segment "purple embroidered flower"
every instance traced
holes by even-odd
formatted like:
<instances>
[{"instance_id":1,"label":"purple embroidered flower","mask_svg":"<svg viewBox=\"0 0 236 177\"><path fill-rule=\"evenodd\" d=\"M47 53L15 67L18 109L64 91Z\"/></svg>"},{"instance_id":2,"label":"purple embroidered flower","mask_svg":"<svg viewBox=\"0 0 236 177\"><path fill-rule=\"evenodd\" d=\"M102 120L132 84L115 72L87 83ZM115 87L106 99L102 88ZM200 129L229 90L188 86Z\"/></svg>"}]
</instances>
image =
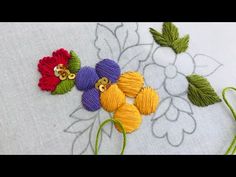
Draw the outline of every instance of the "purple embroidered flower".
<instances>
[{"instance_id":1,"label":"purple embroidered flower","mask_svg":"<svg viewBox=\"0 0 236 177\"><path fill-rule=\"evenodd\" d=\"M105 77L112 83L115 83L118 79L120 75L120 68L118 64L114 61L109 59L104 59L96 64L95 69L91 67L85 67L81 68L79 72L77 73L75 83L78 90L84 91L83 95L82 96L82 103L85 108L89 111L95 111L99 109L100 109L101 105L100 104L100 92L99 90L95 88L95 85L100 78Z\"/></svg>"}]
</instances>

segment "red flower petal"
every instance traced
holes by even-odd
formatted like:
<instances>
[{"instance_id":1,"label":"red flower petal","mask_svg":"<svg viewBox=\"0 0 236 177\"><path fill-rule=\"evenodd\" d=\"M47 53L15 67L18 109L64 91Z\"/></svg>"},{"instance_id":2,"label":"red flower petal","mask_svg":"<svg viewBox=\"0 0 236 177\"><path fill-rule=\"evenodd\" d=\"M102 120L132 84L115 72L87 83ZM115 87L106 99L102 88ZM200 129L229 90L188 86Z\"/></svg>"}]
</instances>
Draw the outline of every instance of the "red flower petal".
<instances>
[{"instance_id":1,"label":"red flower petal","mask_svg":"<svg viewBox=\"0 0 236 177\"><path fill-rule=\"evenodd\" d=\"M53 52L52 57L47 56L39 60L38 67L39 72L43 75L42 76L48 77L50 76L54 76L54 67L58 65L58 64L62 64L66 66L68 62L69 58L70 60L70 55L66 50L61 48L61 49L58 50Z\"/></svg>"},{"instance_id":2,"label":"red flower petal","mask_svg":"<svg viewBox=\"0 0 236 177\"><path fill-rule=\"evenodd\" d=\"M58 65L56 62L56 59L52 57L44 57L43 59L39 60L38 67L39 72L43 75L41 76L54 76L54 67Z\"/></svg>"},{"instance_id":3,"label":"red flower petal","mask_svg":"<svg viewBox=\"0 0 236 177\"><path fill-rule=\"evenodd\" d=\"M56 60L57 64L60 64L67 65L68 61L70 58L71 57L69 53L65 49L61 48L61 49L56 50L58 51L54 51L52 55L53 55L53 56Z\"/></svg>"},{"instance_id":4,"label":"red flower petal","mask_svg":"<svg viewBox=\"0 0 236 177\"><path fill-rule=\"evenodd\" d=\"M50 91L54 91L59 83L60 83L60 79L54 75L54 69L58 64L62 64L66 66L70 58L70 54L64 49L63 50L62 48L58 50L53 52L51 57L48 56L43 58L39 60L38 67L39 72L42 74L42 78L39 81L38 86L43 90Z\"/></svg>"},{"instance_id":5,"label":"red flower petal","mask_svg":"<svg viewBox=\"0 0 236 177\"><path fill-rule=\"evenodd\" d=\"M60 83L60 79L58 77L52 76L48 76L50 77L44 77L40 78L38 85L42 90L49 91L54 91L59 83Z\"/></svg>"}]
</instances>

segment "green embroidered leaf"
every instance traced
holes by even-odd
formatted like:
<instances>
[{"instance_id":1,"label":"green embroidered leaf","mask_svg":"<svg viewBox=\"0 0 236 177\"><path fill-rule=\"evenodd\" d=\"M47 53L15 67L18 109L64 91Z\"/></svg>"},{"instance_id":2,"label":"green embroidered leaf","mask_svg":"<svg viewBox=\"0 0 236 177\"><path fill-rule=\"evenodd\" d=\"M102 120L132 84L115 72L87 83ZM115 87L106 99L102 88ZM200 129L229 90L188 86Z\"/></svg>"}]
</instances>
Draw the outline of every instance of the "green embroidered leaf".
<instances>
[{"instance_id":1,"label":"green embroidered leaf","mask_svg":"<svg viewBox=\"0 0 236 177\"><path fill-rule=\"evenodd\" d=\"M208 81L204 77L194 74L186 77L189 83L188 92L188 97L191 102L195 105L201 107L203 107L214 104L214 103L221 102L221 100L212 87Z\"/></svg>"},{"instance_id":2,"label":"green embroidered leaf","mask_svg":"<svg viewBox=\"0 0 236 177\"><path fill-rule=\"evenodd\" d=\"M178 29L173 23L169 22L165 22L163 23L162 34L154 29L152 28L150 28L150 32L152 35L156 43L157 43L161 46L168 47L172 48L175 52L177 54L184 52L187 50L189 41L189 35L187 35L181 38L180 39Z\"/></svg>"},{"instance_id":3,"label":"green embroidered leaf","mask_svg":"<svg viewBox=\"0 0 236 177\"><path fill-rule=\"evenodd\" d=\"M75 52L71 50L70 53L71 57L68 64L68 68L72 74L73 73L76 74L79 70L81 66L81 63L79 58Z\"/></svg>"},{"instance_id":4,"label":"green embroidered leaf","mask_svg":"<svg viewBox=\"0 0 236 177\"><path fill-rule=\"evenodd\" d=\"M63 81L62 81L57 85L56 89L52 92L51 93L52 95L59 94L63 94L68 92L71 91L71 90L73 87L75 83L74 84L74 80L70 80L68 79Z\"/></svg>"},{"instance_id":5,"label":"green embroidered leaf","mask_svg":"<svg viewBox=\"0 0 236 177\"><path fill-rule=\"evenodd\" d=\"M182 38L180 38L174 41L172 45L173 46L173 50L178 54L186 51L188 47L189 39L189 35L187 35Z\"/></svg>"},{"instance_id":6,"label":"green embroidered leaf","mask_svg":"<svg viewBox=\"0 0 236 177\"><path fill-rule=\"evenodd\" d=\"M179 33L177 28L173 23L169 22L165 22L163 25L162 33L164 38L165 38L169 45L172 45L173 42L179 38Z\"/></svg>"},{"instance_id":7,"label":"green embroidered leaf","mask_svg":"<svg viewBox=\"0 0 236 177\"><path fill-rule=\"evenodd\" d=\"M161 33L157 32L155 29L151 28L150 27L150 32L152 35L156 43L157 43L162 46L168 46L168 45L164 37L163 37Z\"/></svg>"}]
</instances>

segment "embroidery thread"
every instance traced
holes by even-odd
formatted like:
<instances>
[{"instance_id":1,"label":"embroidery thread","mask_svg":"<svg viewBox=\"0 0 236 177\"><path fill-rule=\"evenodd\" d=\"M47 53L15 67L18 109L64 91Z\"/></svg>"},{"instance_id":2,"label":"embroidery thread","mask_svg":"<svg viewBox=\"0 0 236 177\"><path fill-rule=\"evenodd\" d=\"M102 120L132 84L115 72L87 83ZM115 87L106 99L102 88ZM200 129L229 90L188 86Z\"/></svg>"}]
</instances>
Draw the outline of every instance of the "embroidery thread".
<instances>
[{"instance_id":1,"label":"embroidery thread","mask_svg":"<svg viewBox=\"0 0 236 177\"><path fill-rule=\"evenodd\" d=\"M42 90L47 91L51 91L51 94L54 95L59 94L63 94L69 92L73 88L74 84L75 75L80 68L80 60L73 50L72 52L71 50L70 55L66 50L62 48L55 51L52 53L52 57L45 57L39 60L38 66L38 70L41 74L42 76L39 81L38 85L41 89Z\"/></svg>"},{"instance_id":2,"label":"embroidery thread","mask_svg":"<svg viewBox=\"0 0 236 177\"><path fill-rule=\"evenodd\" d=\"M230 110L235 121L236 121L236 113L232 106L231 105L228 101L226 97L226 93L229 89L230 90L236 91L236 88L232 87L227 87L223 89L222 93L223 99L225 103ZM225 154L226 155L232 155L236 154L236 135L235 135L232 141Z\"/></svg>"},{"instance_id":3,"label":"embroidery thread","mask_svg":"<svg viewBox=\"0 0 236 177\"><path fill-rule=\"evenodd\" d=\"M204 54L200 54L192 55L187 52L183 52L177 55L172 48L159 46L152 41L145 43L141 42L138 23L118 23L114 24L106 23L97 23L95 33L94 45L97 50L97 57L101 60L106 57L111 58L118 63L121 68L122 72L129 71L138 71L144 75L145 84L151 86L155 89L161 92L162 97L157 111L152 117L151 127L152 135L156 138L161 138L167 141L170 146L179 147L185 142L186 138L190 138L197 128L197 124L191 104L189 100L185 98L188 88L188 83L186 76L193 74L198 74L205 77L213 75L222 65L215 59ZM70 115L70 119L75 120L64 131L75 136L71 148L71 154L89 154L94 152L94 143L95 135L94 131L97 131L100 123L104 121L104 119L112 115L103 109L93 112L86 111L80 104ZM101 137L99 143L99 147L103 142L104 138L109 138L111 141L114 137L113 124L108 124L101 130ZM157 76L155 78L151 77L153 75Z\"/></svg>"},{"instance_id":4,"label":"embroidery thread","mask_svg":"<svg viewBox=\"0 0 236 177\"><path fill-rule=\"evenodd\" d=\"M192 55L186 51L178 54L170 47L164 47L157 43L157 45L151 53L151 57L149 61L144 64L143 72L145 79L145 83L160 91L163 96L158 109L151 120L152 122L151 129L152 135L156 138L162 139L166 140L169 145L176 148L181 146L184 142L187 136L191 135L195 132L197 128L197 124L192 107L193 105L189 100L185 98L187 96L189 84L186 77L193 74L197 74L204 77L207 77L215 73L222 65L215 59L209 56L204 54L200 54ZM155 78L151 77L151 76L155 75Z\"/></svg>"},{"instance_id":5,"label":"embroidery thread","mask_svg":"<svg viewBox=\"0 0 236 177\"><path fill-rule=\"evenodd\" d=\"M121 152L121 156L122 154L123 156L126 145L126 132L122 124L117 120L110 118L112 119L108 119L103 122L99 127L96 137L95 148L95 155L99 154L98 153L99 137L102 129L107 123L112 122L120 127L121 130L123 134L123 144Z\"/></svg>"},{"instance_id":6,"label":"embroidery thread","mask_svg":"<svg viewBox=\"0 0 236 177\"><path fill-rule=\"evenodd\" d=\"M191 102L195 105L201 107L203 107L214 104L214 103L221 102L221 100L214 90L211 86L209 82L204 77L194 74L186 77L189 83L188 92L188 97Z\"/></svg>"},{"instance_id":7,"label":"embroidery thread","mask_svg":"<svg viewBox=\"0 0 236 177\"><path fill-rule=\"evenodd\" d=\"M120 68L118 64L114 61L109 59L104 59L96 64L95 69L90 67L82 67L80 71L76 74L76 85L78 89L84 91L82 98L82 103L85 108L89 111L96 111L102 107L104 109L109 112L114 112L113 118L120 121L124 127L126 132L130 133L138 129L142 121L141 114L149 115L155 111L159 103L159 99L156 91L149 87L143 87L144 82L143 77L140 73L136 72L126 72L120 75ZM126 96L129 97L135 98L134 104L130 104L126 103ZM115 126L119 132L121 130L116 126Z\"/></svg>"},{"instance_id":8,"label":"embroidery thread","mask_svg":"<svg viewBox=\"0 0 236 177\"><path fill-rule=\"evenodd\" d=\"M120 76L120 68L118 64L112 60L108 59L104 59L97 63L94 69L90 67L84 67L77 73L76 78L76 85L78 89L84 91L82 98L82 103L85 108L89 111L97 111L101 107L109 112L114 112L113 120L118 121L118 127L116 123L115 125L116 129L120 132L123 131L123 133L130 133L136 130L140 127L142 120L141 114L148 115L155 112L159 102L159 98L155 90L149 87L143 87L143 77L140 73L136 72L126 72ZM136 98L134 104L126 103L126 96ZM101 127L100 127L97 134L96 141L95 150L95 154L97 153L98 141L100 131ZM102 125L107 122L107 120L102 123Z\"/></svg>"},{"instance_id":9,"label":"embroidery thread","mask_svg":"<svg viewBox=\"0 0 236 177\"><path fill-rule=\"evenodd\" d=\"M120 132L122 131L124 136L124 145L122 152L123 154L126 142L126 133L130 133L138 129L142 121L141 113L148 115L156 111L159 101L158 96L154 89L143 87L144 82L143 77L139 72L126 72L120 76L120 67L115 61L108 59L104 59L96 64L95 68L87 66L83 67L80 70L81 64L77 55L73 50L69 53L63 48L53 52L53 57L46 57L40 60L38 66L39 70L44 77L40 81L39 85L42 90L51 91L52 94L63 94L68 92L76 84L77 89L83 91L82 98L82 103L85 109L92 112L96 111L102 107L109 112L114 112L113 121L117 130ZM53 86L49 87L45 84L50 84L50 79L47 83L43 84L42 80L49 76L57 81ZM135 98L135 104L126 103L126 96ZM95 153L97 153L98 144L98 140L101 129L100 127L97 134L95 149ZM100 125L102 126L111 120L107 119Z\"/></svg>"},{"instance_id":10,"label":"embroidery thread","mask_svg":"<svg viewBox=\"0 0 236 177\"><path fill-rule=\"evenodd\" d=\"M71 90L75 83L78 90L85 91L82 95L82 101L83 105L86 110L94 112L98 110L102 107L109 112L114 112L113 120L114 120L120 123L113 122L117 130L121 132L123 126L123 134L130 133L139 128L142 121L142 117L141 114L148 115L155 112L159 102L159 96L154 89L148 87L144 87L144 81L143 77L140 73L128 71L128 72L121 74L119 64L109 59L105 59L96 64L95 69L88 66L86 66L80 69L81 65L80 61L75 52L71 51L69 56L67 50L66 52L59 48L57 55L53 53L52 61L57 61L53 69L53 75L49 75L45 74L39 70L45 78L39 85L42 90L51 91L52 94L64 94ZM180 39L178 29L174 24L168 22L163 24L162 34L152 29L149 30L152 33L154 40L162 46L169 47L177 54L187 51L189 40L188 34ZM193 75L190 75L185 77L189 82L189 87L188 91L189 95L189 99L194 105L205 106L221 101L205 78L198 76L203 84L205 89L198 89L190 87L191 85L202 86L202 83L192 84L190 81ZM118 61L124 61L123 58L124 54L134 48L139 47L138 43L126 48L126 37L125 40L125 44L119 49L124 51L118 56ZM168 67L165 72L166 76L170 79L175 78L177 74L177 69L174 67ZM98 152L99 140L98 140L102 127L100 127L97 133L97 137L95 147L95 155ZM206 94L210 91L215 100L204 100L205 98L200 94ZM133 104L126 103L126 96L135 99ZM138 69L142 61L146 61L149 56L148 54L144 59L138 60L139 64ZM91 126L82 132L90 132ZM196 102L195 96L197 95L200 102ZM104 123L108 123L109 119L103 122L100 126ZM43 63L40 63L47 66L47 62ZM100 51L99 49L99 54L105 54ZM62 60L63 62L59 62L56 60ZM115 34L117 32L120 30L115 30ZM126 139L123 143L126 144ZM124 152L124 147L121 151ZM112 34L114 32L108 31ZM128 65L128 63L121 67ZM136 62L133 59L132 62ZM115 54L111 52L112 55ZM172 71L176 69L173 73Z\"/></svg>"},{"instance_id":11,"label":"embroidery thread","mask_svg":"<svg viewBox=\"0 0 236 177\"><path fill-rule=\"evenodd\" d=\"M214 103L221 102L221 100L216 93L209 83L206 79L199 75L194 74L194 75L185 76L188 82L188 97L191 102L195 105L201 107L203 107L214 104ZM172 48L175 52L177 54L184 52L187 50L189 41L189 35L187 35L181 38L179 38L179 34L178 29L175 25L170 22L165 22L164 24L163 22L162 34L158 32L154 29L150 27L150 32L154 38L155 42L161 46L168 47ZM174 72L174 70L176 70L173 65L169 65L167 69L172 70L172 73L177 73L176 71ZM172 78L172 75L168 75L167 77ZM173 74L174 78L175 74Z\"/></svg>"},{"instance_id":12,"label":"embroidery thread","mask_svg":"<svg viewBox=\"0 0 236 177\"><path fill-rule=\"evenodd\" d=\"M168 47L172 48L175 52L177 54L184 52L187 50L189 41L189 35L187 35L181 38L180 39L178 29L173 23L169 22L165 22L164 24L163 22L162 34L152 28L150 28L150 33L152 34L155 41L157 43L164 47Z\"/></svg>"}]
</instances>

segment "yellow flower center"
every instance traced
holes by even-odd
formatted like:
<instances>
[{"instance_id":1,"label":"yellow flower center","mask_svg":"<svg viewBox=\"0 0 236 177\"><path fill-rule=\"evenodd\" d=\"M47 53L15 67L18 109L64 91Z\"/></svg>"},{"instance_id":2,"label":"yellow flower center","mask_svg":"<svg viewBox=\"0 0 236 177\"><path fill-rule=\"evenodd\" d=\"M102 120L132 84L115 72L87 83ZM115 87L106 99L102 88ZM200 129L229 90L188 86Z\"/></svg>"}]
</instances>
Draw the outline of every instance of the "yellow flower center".
<instances>
[{"instance_id":1,"label":"yellow flower center","mask_svg":"<svg viewBox=\"0 0 236 177\"><path fill-rule=\"evenodd\" d=\"M76 75L72 73L70 73L70 71L62 64L58 64L54 69L54 73L57 78L58 76L60 80L66 80L67 78L71 80L75 79L75 77Z\"/></svg>"},{"instance_id":2,"label":"yellow flower center","mask_svg":"<svg viewBox=\"0 0 236 177\"><path fill-rule=\"evenodd\" d=\"M106 77L103 77L97 81L95 85L95 88L101 91L102 92L103 92L108 89L111 84L111 80L110 82Z\"/></svg>"}]
</instances>

